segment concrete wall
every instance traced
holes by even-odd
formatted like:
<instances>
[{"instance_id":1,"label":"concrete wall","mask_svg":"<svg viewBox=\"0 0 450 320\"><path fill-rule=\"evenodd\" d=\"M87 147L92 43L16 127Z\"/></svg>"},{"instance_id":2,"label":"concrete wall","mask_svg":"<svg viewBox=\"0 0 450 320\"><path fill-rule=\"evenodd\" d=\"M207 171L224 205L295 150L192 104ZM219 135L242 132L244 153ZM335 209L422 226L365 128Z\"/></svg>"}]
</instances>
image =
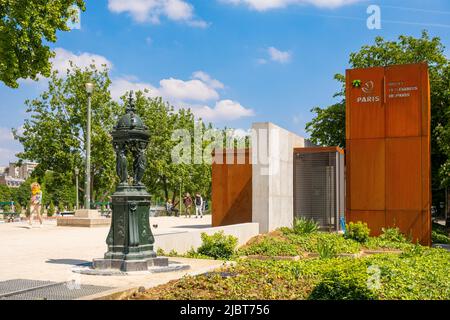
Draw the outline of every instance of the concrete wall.
<instances>
[{"instance_id":1,"label":"concrete wall","mask_svg":"<svg viewBox=\"0 0 450 320\"><path fill-rule=\"evenodd\" d=\"M229 226L199 229L198 231L192 231L186 232L155 235L155 251L161 249L168 253L173 250L180 254L186 253L193 248L196 249L202 244L201 235L202 233L206 233L209 235L222 231L227 235L232 235L238 238L239 242L239 246L246 244L251 238L259 234L259 225L256 223L247 223L243 224L240 224Z\"/></svg>"},{"instance_id":2,"label":"concrete wall","mask_svg":"<svg viewBox=\"0 0 450 320\"><path fill-rule=\"evenodd\" d=\"M298 148L305 147L305 139L271 123L255 123L252 127L252 165L253 163L252 182L253 193L252 202L252 221L259 223L261 233L266 233L284 226L291 226L293 221L293 158L294 148Z\"/></svg>"}]
</instances>

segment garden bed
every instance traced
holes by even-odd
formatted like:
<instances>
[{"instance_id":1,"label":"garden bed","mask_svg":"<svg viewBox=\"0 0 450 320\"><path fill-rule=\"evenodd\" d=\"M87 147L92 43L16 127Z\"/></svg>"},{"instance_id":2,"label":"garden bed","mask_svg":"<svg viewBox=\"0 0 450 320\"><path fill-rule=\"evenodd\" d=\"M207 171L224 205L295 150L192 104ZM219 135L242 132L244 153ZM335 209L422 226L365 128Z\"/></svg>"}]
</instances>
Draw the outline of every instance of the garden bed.
<instances>
[{"instance_id":1,"label":"garden bed","mask_svg":"<svg viewBox=\"0 0 450 320\"><path fill-rule=\"evenodd\" d=\"M312 227L304 226L296 230L284 228L268 234L255 237L233 254L230 250L232 240L223 235L205 236L203 247L199 252L191 252L192 256L205 257L212 254L226 256L237 262L232 266L224 267L210 274L184 278L143 292L135 292L124 298L129 299L179 299L184 300L209 299L226 300L231 299L244 300L253 299L270 300L311 299L352 300L367 299L446 300L450 299L450 253L442 249L435 249L412 244L396 229L384 230L382 236L375 238L368 237L369 229L360 223L350 227L351 232L345 236L338 234L319 232ZM232 277L223 277L222 274L232 274Z\"/></svg>"}]
</instances>

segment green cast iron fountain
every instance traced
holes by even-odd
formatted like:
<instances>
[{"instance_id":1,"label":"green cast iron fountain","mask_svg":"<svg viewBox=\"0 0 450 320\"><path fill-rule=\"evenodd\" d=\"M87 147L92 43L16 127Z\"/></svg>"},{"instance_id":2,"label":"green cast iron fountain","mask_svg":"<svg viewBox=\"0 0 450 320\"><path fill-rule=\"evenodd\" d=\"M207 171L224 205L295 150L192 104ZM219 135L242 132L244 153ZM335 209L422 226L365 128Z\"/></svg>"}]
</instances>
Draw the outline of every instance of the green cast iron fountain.
<instances>
[{"instance_id":1,"label":"green cast iron fountain","mask_svg":"<svg viewBox=\"0 0 450 320\"><path fill-rule=\"evenodd\" d=\"M102 270L113 269L126 272L133 271L144 271L153 266L168 266L168 258L157 258L153 248L154 240L149 221L150 201L151 197L142 182L147 163L145 152L150 136L148 129L136 113L135 103L131 92L127 103L126 112L119 120L112 133L114 147L116 154L116 171L119 178L119 184L115 192L112 196L112 202L113 206L111 227L106 242L109 248L103 259L94 259L93 268Z\"/></svg>"}]
</instances>

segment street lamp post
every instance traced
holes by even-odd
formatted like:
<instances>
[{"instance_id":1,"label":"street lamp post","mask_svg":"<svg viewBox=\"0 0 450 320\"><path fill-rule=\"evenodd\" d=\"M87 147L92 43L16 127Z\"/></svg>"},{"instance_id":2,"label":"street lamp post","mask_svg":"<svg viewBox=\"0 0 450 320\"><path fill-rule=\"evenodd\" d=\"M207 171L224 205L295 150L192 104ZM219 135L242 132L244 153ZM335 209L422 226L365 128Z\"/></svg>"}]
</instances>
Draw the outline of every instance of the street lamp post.
<instances>
[{"instance_id":1,"label":"street lamp post","mask_svg":"<svg viewBox=\"0 0 450 320\"><path fill-rule=\"evenodd\" d=\"M76 166L75 171L76 187L76 210L80 209L79 208L79 185L78 180L79 170Z\"/></svg>"},{"instance_id":2,"label":"street lamp post","mask_svg":"<svg viewBox=\"0 0 450 320\"><path fill-rule=\"evenodd\" d=\"M86 83L85 88L88 96L87 115L86 143L86 175L85 198L85 209L90 211L90 199L91 175L90 177L91 169L90 159L91 147L91 99L94 88L94 83Z\"/></svg>"}]
</instances>

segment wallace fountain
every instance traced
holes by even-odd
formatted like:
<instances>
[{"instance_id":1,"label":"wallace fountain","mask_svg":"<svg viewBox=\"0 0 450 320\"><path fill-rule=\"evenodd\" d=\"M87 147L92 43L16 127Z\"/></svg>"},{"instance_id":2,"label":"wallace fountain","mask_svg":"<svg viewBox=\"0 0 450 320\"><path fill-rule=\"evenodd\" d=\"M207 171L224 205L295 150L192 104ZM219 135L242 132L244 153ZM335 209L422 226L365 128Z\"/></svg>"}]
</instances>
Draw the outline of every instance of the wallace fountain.
<instances>
[{"instance_id":1,"label":"wallace fountain","mask_svg":"<svg viewBox=\"0 0 450 320\"><path fill-rule=\"evenodd\" d=\"M189 266L170 263L168 258L159 258L154 251L154 237L151 231L149 217L151 197L142 182L147 163L145 152L150 138L150 132L136 113L135 102L131 91L126 107L126 112L119 120L112 133L114 150L116 154L116 171L119 178L119 183L115 192L112 196L112 218L110 230L106 240L108 250L105 254L103 259L94 259L92 267L73 271L82 273L93 274L124 273L142 271L153 271L158 272L171 271L189 268Z\"/></svg>"}]
</instances>

